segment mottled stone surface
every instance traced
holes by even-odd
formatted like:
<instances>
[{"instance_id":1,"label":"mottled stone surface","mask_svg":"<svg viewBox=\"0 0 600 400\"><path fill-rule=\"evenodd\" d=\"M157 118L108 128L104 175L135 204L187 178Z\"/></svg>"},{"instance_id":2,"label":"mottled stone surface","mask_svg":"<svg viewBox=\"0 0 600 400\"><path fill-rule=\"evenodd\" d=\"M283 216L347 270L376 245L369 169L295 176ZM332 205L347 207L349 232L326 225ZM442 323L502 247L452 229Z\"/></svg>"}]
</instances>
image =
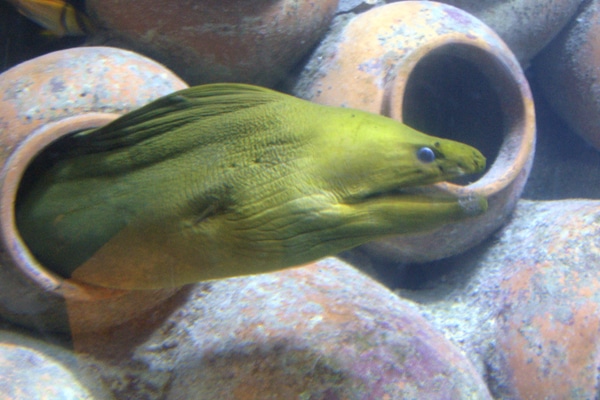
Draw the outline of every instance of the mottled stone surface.
<instances>
[{"instance_id":1,"label":"mottled stone surface","mask_svg":"<svg viewBox=\"0 0 600 400\"><path fill-rule=\"evenodd\" d=\"M27 335L16 330L10 331L4 329L0 331L0 400L42 400L109 399L110 395L96 378L88 371L82 370L76 357L68 349L32 338Z\"/></svg>"},{"instance_id":2,"label":"mottled stone surface","mask_svg":"<svg viewBox=\"0 0 600 400\"><path fill-rule=\"evenodd\" d=\"M586 1L586 6L552 43L535 59L533 64L536 78L547 100L558 114L568 123L572 130L600 151L600 68L600 1L596 0Z\"/></svg>"},{"instance_id":3,"label":"mottled stone surface","mask_svg":"<svg viewBox=\"0 0 600 400\"><path fill-rule=\"evenodd\" d=\"M401 290L400 294L421 302L422 310L435 325L464 350L486 379L494 395L503 399L597 399L599 382L597 372L600 367L600 250L600 200L575 200L536 202L522 200L519 204L513 219L491 242L465 255L436 265L447 270L429 282L424 290L415 291Z\"/></svg>"},{"instance_id":4,"label":"mottled stone surface","mask_svg":"<svg viewBox=\"0 0 600 400\"><path fill-rule=\"evenodd\" d=\"M99 363L116 366L120 373L111 372L103 377L117 398L124 399L140 393L154 399L161 391L167 399L380 399L489 399L487 388L473 367L453 345L431 327L410 305L379 284L348 265L332 258L320 263L276 273L218 281L193 287L180 309L136 341L129 341L131 325L105 334L75 338L77 351L97 357Z\"/></svg>"},{"instance_id":5,"label":"mottled stone surface","mask_svg":"<svg viewBox=\"0 0 600 400\"><path fill-rule=\"evenodd\" d=\"M534 229L520 229L518 240L522 243L521 252L529 250L527 254L506 260L506 268L510 270L499 284L497 298L503 303L498 316L497 356L494 360L494 374L500 387L508 387L505 398L585 399L598 398L600 358L600 244L600 202L571 201L537 206Z\"/></svg>"},{"instance_id":6,"label":"mottled stone surface","mask_svg":"<svg viewBox=\"0 0 600 400\"><path fill-rule=\"evenodd\" d=\"M466 11L479 18L497 32L511 49L523 66L527 67L530 60L544 48L569 22L576 15L583 0L440 0L441 2L453 5Z\"/></svg>"}]
</instances>

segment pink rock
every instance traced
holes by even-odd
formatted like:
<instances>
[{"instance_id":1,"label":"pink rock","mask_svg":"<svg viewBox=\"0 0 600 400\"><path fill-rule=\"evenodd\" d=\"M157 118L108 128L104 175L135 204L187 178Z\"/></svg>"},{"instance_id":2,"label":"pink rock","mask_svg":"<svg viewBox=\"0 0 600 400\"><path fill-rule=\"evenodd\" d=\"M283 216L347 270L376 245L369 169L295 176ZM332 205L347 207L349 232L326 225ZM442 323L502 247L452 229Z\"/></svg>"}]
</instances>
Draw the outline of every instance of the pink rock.
<instances>
[{"instance_id":1,"label":"pink rock","mask_svg":"<svg viewBox=\"0 0 600 400\"><path fill-rule=\"evenodd\" d=\"M509 390L506 398L527 399L565 399L570 398L589 399L598 397L598 370L600 366L600 259L600 202L572 201L548 203L546 210L539 210L532 225L524 234L519 257L507 261L506 275L500 285L499 300L503 301L498 320L499 326L497 337L500 379Z\"/></svg>"},{"instance_id":2,"label":"pink rock","mask_svg":"<svg viewBox=\"0 0 600 400\"><path fill-rule=\"evenodd\" d=\"M104 377L121 399L134 394L122 388L154 388L155 395L163 390L166 399L371 399L490 399L486 386L479 375L457 348L436 331L405 301L357 270L335 259L329 259L319 263L275 273L217 281L193 286L183 305L155 328L136 335L130 334L132 324L106 334L75 338L77 350L105 359L113 354L110 363L125 371L120 378Z\"/></svg>"},{"instance_id":3,"label":"pink rock","mask_svg":"<svg viewBox=\"0 0 600 400\"><path fill-rule=\"evenodd\" d=\"M490 243L466 255L437 263L439 268L449 272L435 282L428 282L428 290L413 291L423 303L422 310L431 322L450 339L461 346L463 351L484 374L494 398L509 400L526 399L598 399L600 359L600 217L600 200L573 200L536 202L520 200L513 218Z\"/></svg>"}]
</instances>

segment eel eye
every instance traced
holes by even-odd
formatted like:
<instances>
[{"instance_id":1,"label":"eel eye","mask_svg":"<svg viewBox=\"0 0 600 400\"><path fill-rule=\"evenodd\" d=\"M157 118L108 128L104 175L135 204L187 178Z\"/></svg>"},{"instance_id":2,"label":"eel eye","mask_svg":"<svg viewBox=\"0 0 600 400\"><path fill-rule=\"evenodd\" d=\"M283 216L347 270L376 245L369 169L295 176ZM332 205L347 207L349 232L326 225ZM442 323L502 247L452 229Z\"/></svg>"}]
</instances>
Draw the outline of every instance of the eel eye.
<instances>
[{"instance_id":1,"label":"eel eye","mask_svg":"<svg viewBox=\"0 0 600 400\"><path fill-rule=\"evenodd\" d=\"M430 163L434 161L435 161L436 157L434 152L431 148L427 147L421 147L417 152L417 157L421 162L426 163Z\"/></svg>"}]
</instances>

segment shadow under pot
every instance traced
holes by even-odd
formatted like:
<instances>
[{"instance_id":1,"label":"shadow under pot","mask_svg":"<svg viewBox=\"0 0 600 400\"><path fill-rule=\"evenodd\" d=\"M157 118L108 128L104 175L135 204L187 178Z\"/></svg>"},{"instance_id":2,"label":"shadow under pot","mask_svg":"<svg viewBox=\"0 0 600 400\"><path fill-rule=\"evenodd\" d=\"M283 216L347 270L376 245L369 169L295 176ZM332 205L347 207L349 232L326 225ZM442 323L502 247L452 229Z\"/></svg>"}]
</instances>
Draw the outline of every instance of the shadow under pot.
<instances>
[{"instance_id":1,"label":"shadow under pot","mask_svg":"<svg viewBox=\"0 0 600 400\"><path fill-rule=\"evenodd\" d=\"M441 183L434 186L462 197L477 195L487 197L489 205L487 212L477 217L446 225L425 233L397 236L368 243L360 248L377 260L391 262L426 262L458 254L481 242L505 222L513 210L526 182L533 160L535 141L535 120L533 100L528 84L516 59L499 37L489 28L470 14L448 5L432 2L406 1L375 8L352 19L333 43L318 50L315 56L319 64L309 70L321 72L317 78L307 77L308 83L300 81L297 87L302 89L301 96L322 104L350 107L389 116L428 134L448 138L474 146L486 156L488 168L481 176L470 176L468 180Z\"/></svg>"}]
</instances>

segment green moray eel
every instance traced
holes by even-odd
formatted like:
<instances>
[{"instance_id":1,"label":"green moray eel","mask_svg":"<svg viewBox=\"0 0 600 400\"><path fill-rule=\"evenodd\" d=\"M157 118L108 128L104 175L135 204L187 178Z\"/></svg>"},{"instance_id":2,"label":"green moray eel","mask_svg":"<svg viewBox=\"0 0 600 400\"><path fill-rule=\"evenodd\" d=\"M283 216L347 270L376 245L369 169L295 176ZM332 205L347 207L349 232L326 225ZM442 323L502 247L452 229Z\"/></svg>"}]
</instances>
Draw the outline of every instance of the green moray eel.
<instances>
[{"instance_id":1,"label":"green moray eel","mask_svg":"<svg viewBox=\"0 0 600 400\"><path fill-rule=\"evenodd\" d=\"M185 89L159 99L100 128L71 135L49 150L43 168L32 166L20 190L15 207L18 228L25 243L41 264L63 276L109 288L140 289L171 287L192 282L266 272L306 263L384 236L422 231L484 212L488 204L484 198L463 199L415 193L409 189L484 170L486 160L478 150L461 143L425 135L392 119L356 110L319 105L264 88L239 84L212 84Z\"/></svg>"}]
</instances>

